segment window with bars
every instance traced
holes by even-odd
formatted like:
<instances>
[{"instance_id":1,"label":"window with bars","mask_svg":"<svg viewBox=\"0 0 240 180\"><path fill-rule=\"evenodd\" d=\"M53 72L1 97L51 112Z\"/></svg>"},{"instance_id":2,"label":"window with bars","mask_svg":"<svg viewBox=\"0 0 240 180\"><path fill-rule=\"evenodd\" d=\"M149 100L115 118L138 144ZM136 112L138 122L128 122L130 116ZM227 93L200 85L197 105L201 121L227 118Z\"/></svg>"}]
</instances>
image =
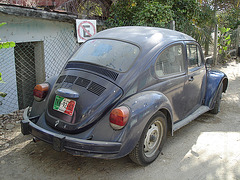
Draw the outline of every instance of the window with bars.
<instances>
[{"instance_id":1,"label":"window with bars","mask_svg":"<svg viewBox=\"0 0 240 180\"><path fill-rule=\"evenodd\" d=\"M38 52L40 51L42 42L26 42L24 43L17 43L15 48L14 49L15 62L16 74L17 87L18 101L19 109L22 109L32 105L33 99L33 91L34 87L39 79L45 79L45 77L39 77L46 73L39 73L43 68L44 70L44 60L41 52Z\"/></svg>"}]
</instances>

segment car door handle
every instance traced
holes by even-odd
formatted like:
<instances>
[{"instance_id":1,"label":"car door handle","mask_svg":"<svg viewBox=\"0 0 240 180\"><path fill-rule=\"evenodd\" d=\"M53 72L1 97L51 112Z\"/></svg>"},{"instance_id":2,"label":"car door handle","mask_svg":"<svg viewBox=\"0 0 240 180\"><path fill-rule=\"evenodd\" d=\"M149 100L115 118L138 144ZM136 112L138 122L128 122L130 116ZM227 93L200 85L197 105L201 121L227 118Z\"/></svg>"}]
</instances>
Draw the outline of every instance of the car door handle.
<instances>
[{"instance_id":1,"label":"car door handle","mask_svg":"<svg viewBox=\"0 0 240 180\"><path fill-rule=\"evenodd\" d=\"M194 79L193 75L192 77L191 75L188 80L191 81L195 80Z\"/></svg>"}]
</instances>

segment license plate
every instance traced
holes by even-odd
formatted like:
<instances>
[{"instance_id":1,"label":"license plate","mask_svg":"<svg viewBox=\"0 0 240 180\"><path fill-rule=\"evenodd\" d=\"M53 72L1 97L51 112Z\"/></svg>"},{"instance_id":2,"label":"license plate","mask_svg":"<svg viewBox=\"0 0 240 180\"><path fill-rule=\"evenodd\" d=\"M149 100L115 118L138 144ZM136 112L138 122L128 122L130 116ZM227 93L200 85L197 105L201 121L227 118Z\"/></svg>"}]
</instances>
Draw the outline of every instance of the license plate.
<instances>
[{"instance_id":1,"label":"license plate","mask_svg":"<svg viewBox=\"0 0 240 180\"><path fill-rule=\"evenodd\" d=\"M56 95L53 107L54 110L64 113L68 115L72 116L75 108L76 102L77 101L72 100Z\"/></svg>"}]
</instances>

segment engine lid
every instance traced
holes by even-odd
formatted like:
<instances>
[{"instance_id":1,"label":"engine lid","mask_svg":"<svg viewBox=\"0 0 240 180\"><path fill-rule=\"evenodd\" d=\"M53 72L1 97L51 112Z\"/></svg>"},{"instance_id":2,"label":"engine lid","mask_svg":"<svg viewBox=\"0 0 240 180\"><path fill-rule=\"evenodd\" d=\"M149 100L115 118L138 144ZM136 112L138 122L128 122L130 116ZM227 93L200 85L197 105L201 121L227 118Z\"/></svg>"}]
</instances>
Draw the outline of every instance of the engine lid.
<instances>
[{"instance_id":1,"label":"engine lid","mask_svg":"<svg viewBox=\"0 0 240 180\"><path fill-rule=\"evenodd\" d=\"M78 70L65 70L58 79L55 84L51 91L48 103L47 111L45 117L48 124L54 128L64 132L72 133L76 133L84 131L100 120L103 115L119 100L123 93L122 89L112 82L102 77L92 73Z\"/></svg>"}]
</instances>

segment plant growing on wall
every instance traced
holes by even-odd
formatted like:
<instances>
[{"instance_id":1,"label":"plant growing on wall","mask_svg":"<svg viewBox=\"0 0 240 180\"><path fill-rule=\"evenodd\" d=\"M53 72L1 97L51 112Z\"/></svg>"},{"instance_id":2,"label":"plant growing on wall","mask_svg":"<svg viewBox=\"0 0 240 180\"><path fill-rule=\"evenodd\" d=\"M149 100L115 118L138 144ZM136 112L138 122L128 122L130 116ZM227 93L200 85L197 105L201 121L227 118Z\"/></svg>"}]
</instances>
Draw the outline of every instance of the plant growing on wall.
<instances>
[{"instance_id":1,"label":"plant growing on wall","mask_svg":"<svg viewBox=\"0 0 240 180\"><path fill-rule=\"evenodd\" d=\"M0 42L0 49L4 48L8 48L15 47L15 42ZM0 92L0 97L5 97L7 94L3 92ZM2 78L2 73L0 73L0 83L5 83ZM1 27L7 23L4 22L2 23L0 23L0 27ZM1 100L0 102L1 104Z\"/></svg>"}]
</instances>

